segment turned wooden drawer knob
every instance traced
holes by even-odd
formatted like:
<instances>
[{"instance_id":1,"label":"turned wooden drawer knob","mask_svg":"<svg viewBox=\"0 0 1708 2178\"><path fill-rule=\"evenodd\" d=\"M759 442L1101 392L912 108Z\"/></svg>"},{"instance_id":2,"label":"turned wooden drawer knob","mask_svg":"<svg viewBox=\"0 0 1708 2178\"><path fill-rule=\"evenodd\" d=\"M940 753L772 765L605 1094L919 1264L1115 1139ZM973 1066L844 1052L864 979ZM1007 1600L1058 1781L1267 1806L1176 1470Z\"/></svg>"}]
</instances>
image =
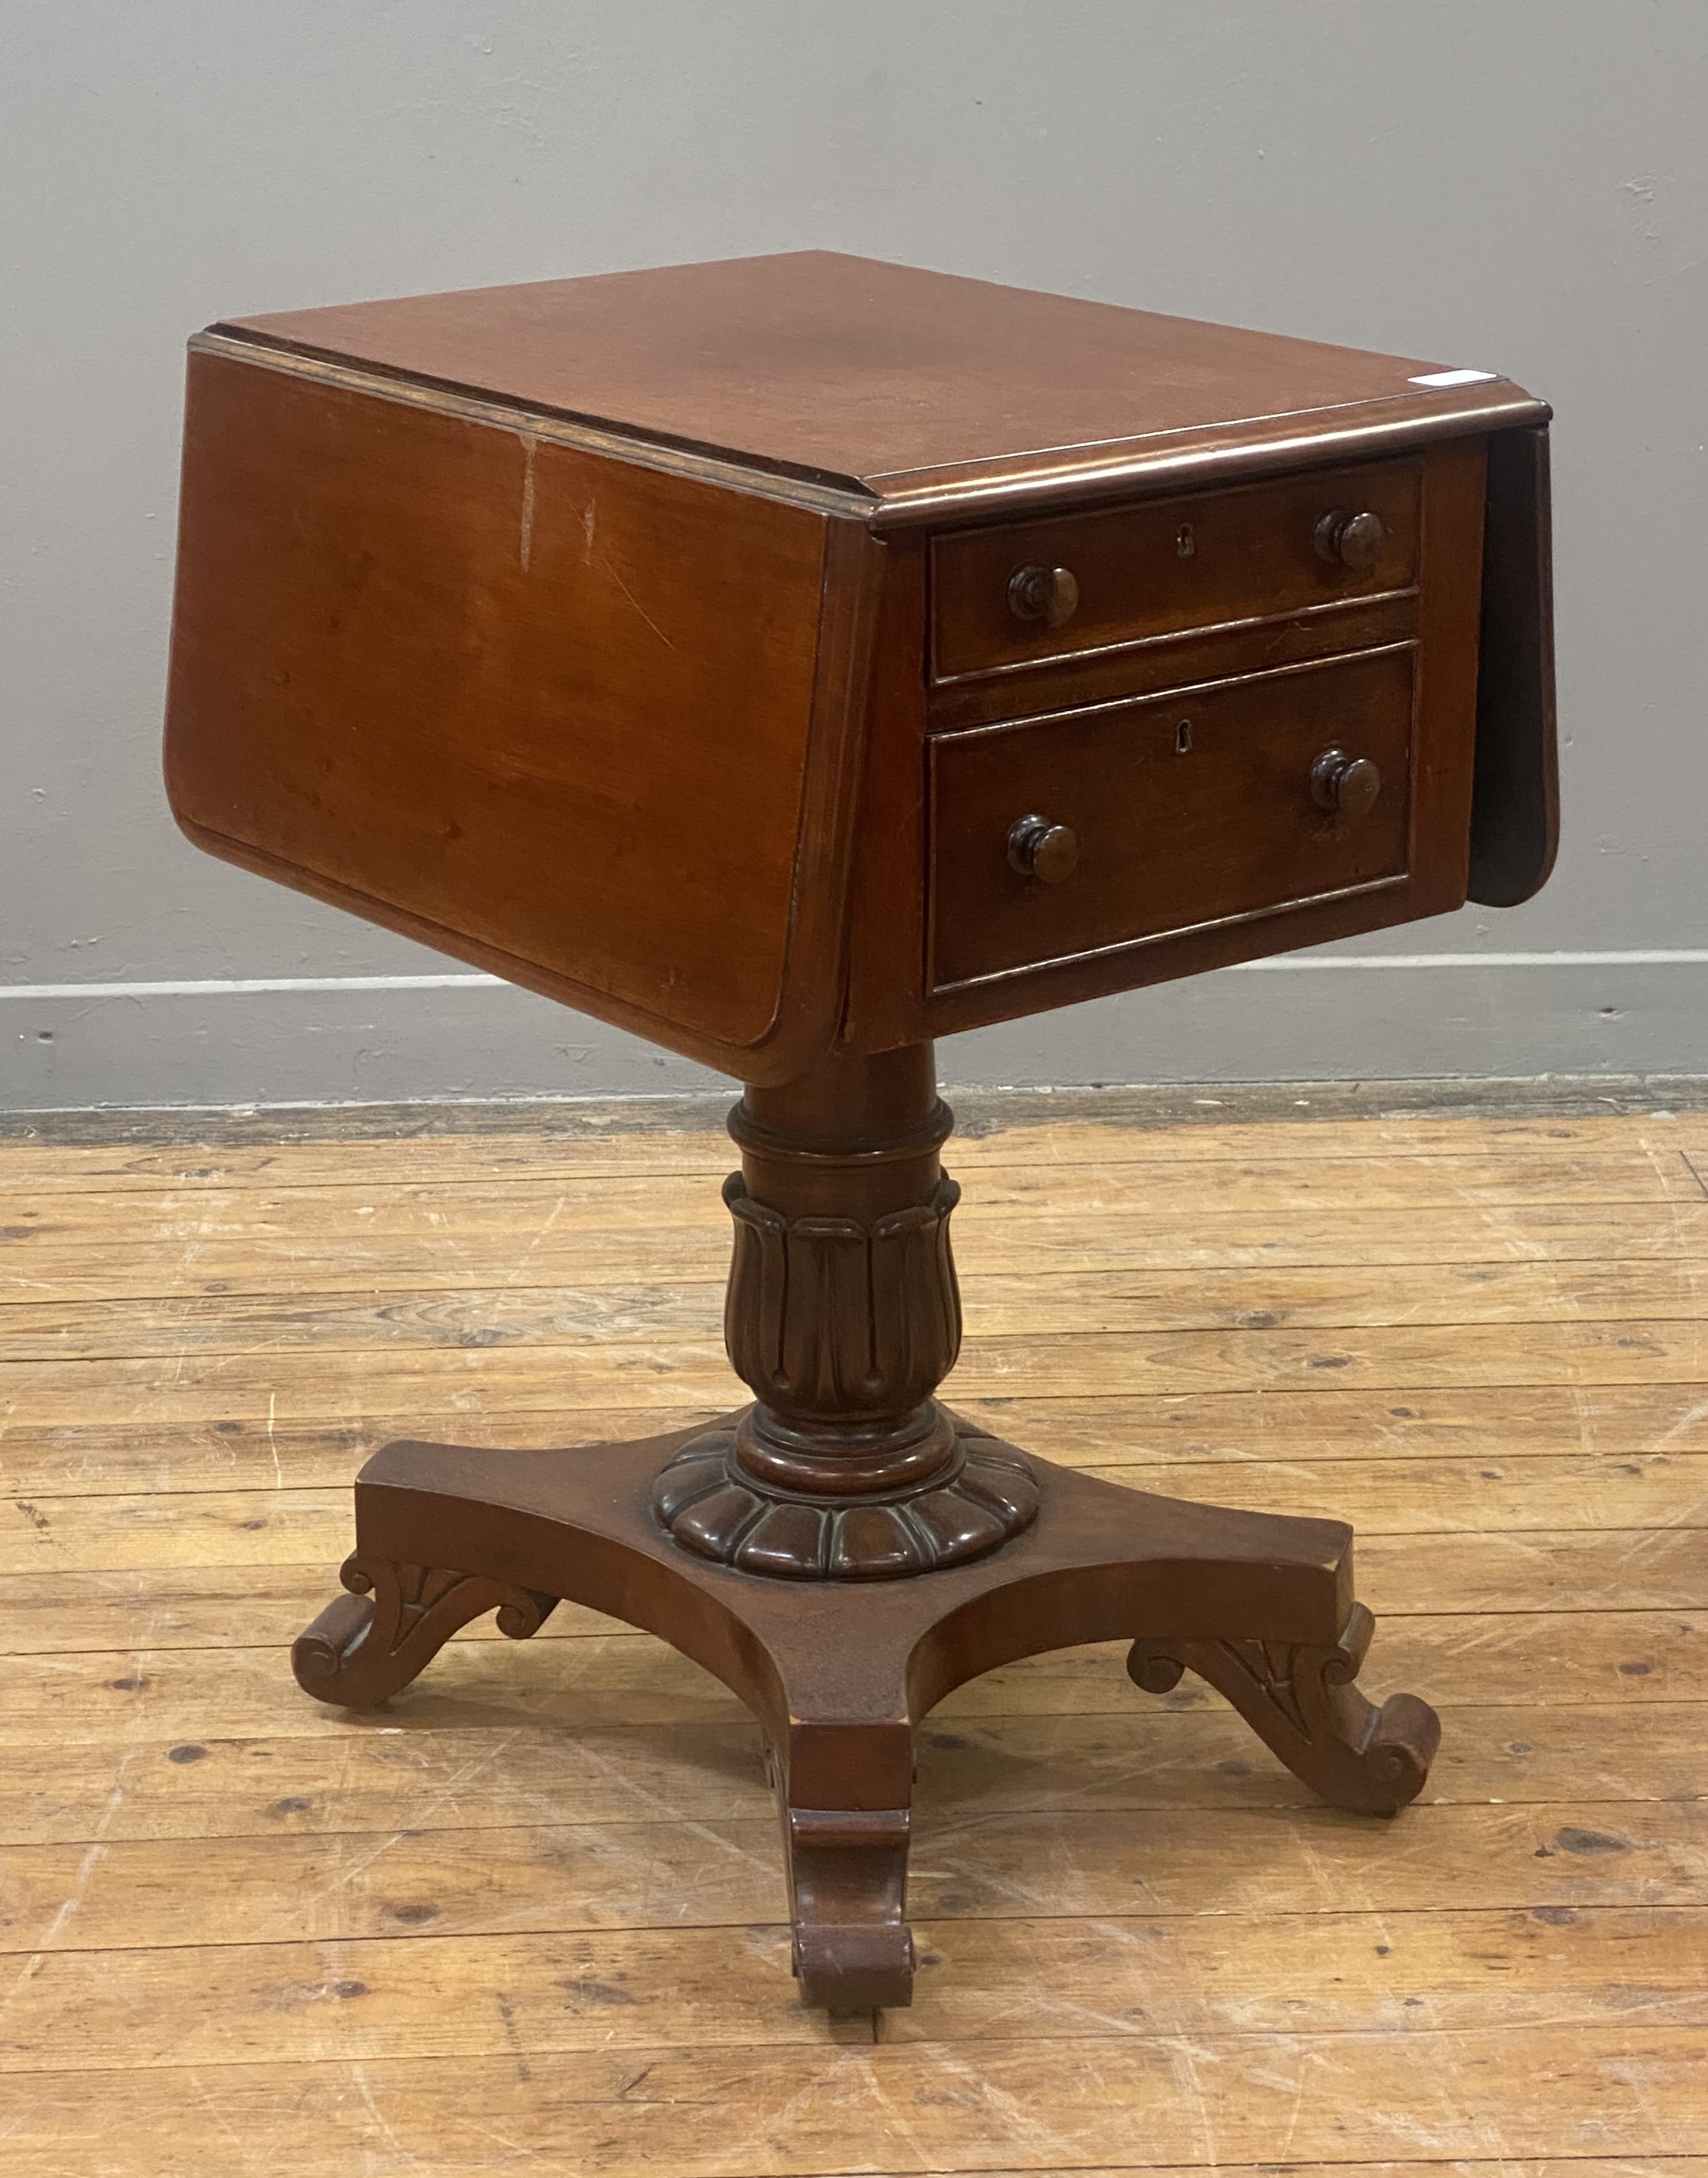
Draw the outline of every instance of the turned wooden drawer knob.
<instances>
[{"instance_id":1,"label":"turned wooden drawer knob","mask_svg":"<svg viewBox=\"0 0 1708 2178\"><path fill-rule=\"evenodd\" d=\"M1373 512L1334 510L1322 516L1314 530L1316 550L1322 559L1338 563L1357 573L1368 572L1378 561L1385 540L1385 528L1379 517Z\"/></svg>"},{"instance_id":2,"label":"turned wooden drawer knob","mask_svg":"<svg viewBox=\"0 0 1708 2178\"><path fill-rule=\"evenodd\" d=\"M1065 567L1029 565L1018 569L1010 577L1007 593L1010 612L1023 621L1040 621L1052 628L1060 627L1072 617L1079 603L1079 585L1072 571Z\"/></svg>"},{"instance_id":3,"label":"turned wooden drawer knob","mask_svg":"<svg viewBox=\"0 0 1708 2178\"><path fill-rule=\"evenodd\" d=\"M1356 820L1366 815L1378 800L1382 786L1382 775L1376 763L1367 758L1355 758L1339 747L1332 747L1320 753L1312 767L1311 781L1314 800L1323 807Z\"/></svg>"},{"instance_id":4,"label":"turned wooden drawer knob","mask_svg":"<svg viewBox=\"0 0 1708 2178\"><path fill-rule=\"evenodd\" d=\"M1073 873L1079 857L1079 844L1074 830L1034 814L1018 819L1008 834L1007 851L1009 862L1020 874L1051 884L1062 883Z\"/></svg>"}]
</instances>

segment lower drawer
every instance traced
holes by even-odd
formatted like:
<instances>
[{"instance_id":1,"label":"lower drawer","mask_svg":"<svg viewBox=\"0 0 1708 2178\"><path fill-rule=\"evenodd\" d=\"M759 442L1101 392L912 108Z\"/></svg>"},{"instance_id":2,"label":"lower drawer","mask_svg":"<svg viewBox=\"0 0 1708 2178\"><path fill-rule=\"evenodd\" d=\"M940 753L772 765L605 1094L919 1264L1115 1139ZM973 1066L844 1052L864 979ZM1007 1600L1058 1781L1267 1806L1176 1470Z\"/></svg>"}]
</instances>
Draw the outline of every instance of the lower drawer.
<instances>
[{"instance_id":1,"label":"lower drawer","mask_svg":"<svg viewBox=\"0 0 1708 2178\"><path fill-rule=\"evenodd\" d=\"M1276 913L1298 903L1404 880L1408 867L1416 648L1408 643L1128 701L938 735L930 741L930 987L937 991L1204 927Z\"/></svg>"}]
</instances>

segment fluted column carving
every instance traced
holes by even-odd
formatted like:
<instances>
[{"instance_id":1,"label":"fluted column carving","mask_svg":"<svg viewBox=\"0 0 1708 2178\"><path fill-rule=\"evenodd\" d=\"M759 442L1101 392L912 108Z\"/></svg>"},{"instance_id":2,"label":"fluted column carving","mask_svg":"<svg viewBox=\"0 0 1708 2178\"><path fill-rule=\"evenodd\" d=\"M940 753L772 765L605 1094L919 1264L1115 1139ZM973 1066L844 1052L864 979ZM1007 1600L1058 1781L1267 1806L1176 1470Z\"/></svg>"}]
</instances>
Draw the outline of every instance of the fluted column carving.
<instances>
[{"instance_id":1,"label":"fluted column carving","mask_svg":"<svg viewBox=\"0 0 1708 2178\"><path fill-rule=\"evenodd\" d=\"M941 1176L930 1200L866 1223L853 1218L788 1218L751 1196L742 1174L730 1174L723 1196L736 1223L726 1311L726 1340L733 1367L769 1409L836 1422L870 1416L872 1422L917 1410L953 1366L961 1339L959 1298L948 1236L948 1219L961 1192L952 1179Z\"/></svg>"},{"instance_id":2,"label":"fluted column carving","mask_svg":"<svg viewBox=\"0 0 1708 2178\"><path fill-rule=\"evenodd\" d=\"M1037 1497L1024 1463L958 1431L933 1396L958 1354L961 1311L948 1231L959 1188L941 1172L938 1154L953 1120L936 1096L927 1048L874 1060L831 1062L820 1076L769 1094L750 1091L730 1117L744 1162L723 1190L735 1224L725 1333L732 1365L756 1398L735 1426L696 1438L661 1475L655 1501L660 1517L684 1547L750 1571L799 1579L898 1577L984 1555L1033 1519Z\"/></svg>"}]
</instances>

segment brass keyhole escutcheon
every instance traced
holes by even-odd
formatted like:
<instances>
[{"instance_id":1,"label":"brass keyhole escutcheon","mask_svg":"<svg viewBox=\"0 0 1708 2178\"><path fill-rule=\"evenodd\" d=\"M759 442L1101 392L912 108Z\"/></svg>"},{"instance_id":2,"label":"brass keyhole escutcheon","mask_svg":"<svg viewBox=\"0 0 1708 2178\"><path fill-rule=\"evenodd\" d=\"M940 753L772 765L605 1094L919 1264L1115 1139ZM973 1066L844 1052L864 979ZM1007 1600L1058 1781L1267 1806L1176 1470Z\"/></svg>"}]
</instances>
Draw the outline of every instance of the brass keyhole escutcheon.
<instances>
[{"instance_id":1,"label":"brass keyhole escutcheon","mask_svg":"<svg viewBox=\"0 0 1708 2178\"><path fill-rule=\"evenodd\" d=\"M1313 762L1311 772L1312 795L1318 806L1355 822L1367 815L1379 796L1383 782L1379 769L1372 759L1355 757L1339 747L1323 751Z\"/></svg>"},{"instance_id":2,"label":"brass keyhole escutcheon","mask_svg":"<svg viewBox=\"0 0 1708 2178\"><path fill-rule=\"evenodd\" d=\"M1011 577L1007 588L1009 608L1014 616L1023 621L1040 621L1051 628L1065 625L1078 608L1080 594L1078 579L1067 567L1029 565L1018 569Z\"/></svg>"},{"instance_id":3,"label":"brass keyhole escutcheon","mask_svg":"<svg viewBox=\"0 0 1708 2178\"><path fill-rule=\"evenodd\" d=\"M1079 841L1072 829L1036 814L1023 817L1012 826L1007 839L1007 860L1018 873L1050 885L1061 883L1072 874L1079 857Z\"/></svg>"}]
</instances>

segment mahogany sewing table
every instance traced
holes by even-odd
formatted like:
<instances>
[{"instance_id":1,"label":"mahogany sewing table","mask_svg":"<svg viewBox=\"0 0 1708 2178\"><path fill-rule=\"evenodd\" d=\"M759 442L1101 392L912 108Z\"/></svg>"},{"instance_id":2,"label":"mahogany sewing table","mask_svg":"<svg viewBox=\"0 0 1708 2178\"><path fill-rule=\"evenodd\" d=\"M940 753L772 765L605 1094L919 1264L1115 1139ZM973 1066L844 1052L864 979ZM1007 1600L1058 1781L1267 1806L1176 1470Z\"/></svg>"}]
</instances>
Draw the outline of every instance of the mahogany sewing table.
<instances>
[{"instance_id":1,"label":"mahogany sewing table","mask_svg":"<svg viewBox=\"0 0 1708 2178\"><path fill-rule=\"evenodd\" d=\"M960 1331L932 1042L936 1036L1454 909L1526 898L1546 878L1556 835L1545 407L1505 379L814 252L315 310L218 325L192 342L166 760L173 810L199 845L700 1060L739 1080L728 1350L756 1402L713 1425L629 1444L499 1452L401 1442L363 1469L343 1589L296 1644L296 1675L311 1694L361 1709L395 1694L477 1613L526 1638L565 1596L660 1634L724 1681L758 1713L779 1800L802 1998L843 2008L906 2003L914 1963L904 1908L914 1723L952 1687L1001 1662L1061 1645L1130 1638L1132 1677L1162 1691L1189 1667L1221 1690L1290 1768L1339 1806L1390 1814L1419 1792L1439 1737L1435 1714L1408 1694L1372 1707L1353 1683L1371 1634L1341 1524L1197 1507L1052 1467L936 1403Z\"/></svg>"}]
</instances>

